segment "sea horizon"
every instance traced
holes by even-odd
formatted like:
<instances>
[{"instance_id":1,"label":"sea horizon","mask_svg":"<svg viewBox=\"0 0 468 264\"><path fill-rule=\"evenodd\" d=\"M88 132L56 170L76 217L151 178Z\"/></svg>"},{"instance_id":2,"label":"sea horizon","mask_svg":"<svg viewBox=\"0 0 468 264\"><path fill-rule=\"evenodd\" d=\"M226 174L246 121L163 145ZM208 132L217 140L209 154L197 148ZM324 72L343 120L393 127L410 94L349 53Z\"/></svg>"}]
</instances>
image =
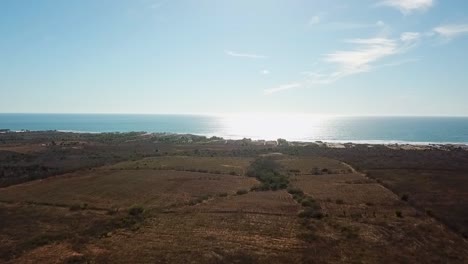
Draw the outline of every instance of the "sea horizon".
<instances>
[{"instance_id":1,"label":"sea horizon","mask_svg":"<svg viewBox=\"0 0 468 264\"><path fill-rule=\"evenodd\" d=\"M191 134L211 137L216 136L226 139L235 139L250 138L254 140L275 140L279 138L283 138L289 141L309 142L320 141L333 143L392 144L413 144L417 145L440 144L468 144L468 117L462 116L356 116L342 116L303 114L254 114L250 115L240 114L211 115L207 114L122 114L114 113L110 114L48 113L0 113L0 129L8 129L12 131L42 131L53 130L65 132L88 133L127 132L139 131L151 133Z\"/></svg>"}]
</instances>

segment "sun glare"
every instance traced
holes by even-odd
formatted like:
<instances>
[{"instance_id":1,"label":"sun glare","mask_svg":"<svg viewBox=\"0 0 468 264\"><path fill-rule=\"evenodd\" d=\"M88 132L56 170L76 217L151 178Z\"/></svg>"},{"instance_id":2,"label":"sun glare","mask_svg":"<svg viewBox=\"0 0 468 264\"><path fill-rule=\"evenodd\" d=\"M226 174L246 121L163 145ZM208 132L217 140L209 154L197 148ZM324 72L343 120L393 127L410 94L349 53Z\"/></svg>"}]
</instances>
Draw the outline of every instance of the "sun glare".
<instances>
[{"instance_id":1,"label":"sun glare","mask_svg":"<svg viewBox=\"0 0 468 264\"><path fill-rule=\"evenodd\" d=\"M255 115L244 115L226 116L221 118L222 128L221 134L228 138L249 138L256 139L275 140L279 138L284 138L290 140L296 140L313 139L322 134L323 124L329 118L325 116L294 114L296 115L279 115L257 114Z\"/></svg>"}]
</instances>

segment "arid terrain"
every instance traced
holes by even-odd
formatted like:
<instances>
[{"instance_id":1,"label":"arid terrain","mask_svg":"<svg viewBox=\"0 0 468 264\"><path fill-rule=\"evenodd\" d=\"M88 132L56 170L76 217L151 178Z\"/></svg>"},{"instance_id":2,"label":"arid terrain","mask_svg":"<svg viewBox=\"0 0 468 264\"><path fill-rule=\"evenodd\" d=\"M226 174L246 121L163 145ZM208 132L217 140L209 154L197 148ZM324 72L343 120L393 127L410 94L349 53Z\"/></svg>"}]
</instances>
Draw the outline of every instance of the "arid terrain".
<instances>
[{"instance_id":1,"label":"arid terrain","mask_svg":"<svg viewBox=\"0 0 468 264\"><path fill-rule=\"evenodd\" d=\"M454 146L414 148L377 145L360 145L348 144L338 147L323 143L271 142L209 138L199 136L137 133L109 134L84 134L49 131L43 132L0 133L0 263L468 263L468 151Z\"/></svg>"}]
</instances>

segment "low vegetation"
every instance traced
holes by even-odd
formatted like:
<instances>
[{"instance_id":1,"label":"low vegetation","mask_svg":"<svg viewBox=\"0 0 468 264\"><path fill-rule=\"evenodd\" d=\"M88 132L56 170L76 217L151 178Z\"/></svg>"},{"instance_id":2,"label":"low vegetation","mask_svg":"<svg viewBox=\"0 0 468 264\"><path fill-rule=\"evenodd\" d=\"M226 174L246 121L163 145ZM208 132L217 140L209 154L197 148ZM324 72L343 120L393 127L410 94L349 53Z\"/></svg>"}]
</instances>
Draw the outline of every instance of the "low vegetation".
<instances>
[{"instance_id":1,"label":"low vegetation","mask_svg":"<svg viewBox=\"0 0 468 264\"><path fill-rule=\"evenodd\" d=\"M248 193L248 191L243 189L241 190L239 190L235 193L238 195L243 195Z\"/></svg>"},{"instance_id":2,"label":"low vegetation","mask_svg":"<svg viewBox=\"0 0 468 264\"><path fill-rule=\"evenodd\" d=\"M116 261L146 263L162 262L179 263L325 263L354 262L373 263L380 259L390 259L395 262L465 263L468 257L467 242L462 237L441 225L440 221L447 219L463 228L466 181L467 162L466 153L447 151L394 151L379 147L356 146L352 148L336 149L293 142L259 143L252 140L225 140L184 135L132 133L93 135L51 132L0 133L0 181L8 185L51 176L55 177L0 189L0 263L39 263L47 261L57 263L111 263ZM342 162L351 164L376 179L372 180ZM450 192L442 193L433 200L437 185ZM378 245L386 245L386 251L378 250ZM211 249L198 254L198 249Z\"/></svg>"},{"instance_id":3,"label":"low vegetation","mask_svg":"<svg viewBox=\"0 0 468 264\"><path fill-rule=\"evenodd\" d=\"M320 219L324 217L323 213L321 212L321 208L319 204L310 196L306 195L303 191L297 188L288 188L288 193L292 195L294 200L302 206L303 208L304 209L299 212L298 216L302 218L309 218Z\"/></svg>"},{"instance_id":4,"label":"low vegetation","mask_svg":"<svg viewBox=\"0 0 468 264\"><path fill-rule=\"evenodd\" d=\"M288 177L284 174L282 166L278 163L272 158L268 157L260 157L255 160L250 166L247 171L247 176L254 177L261 182L261 185L254 188L253 190L256 191L274 190L285 189L288 187L289 181Z\"/></svg>"}]
</instances>

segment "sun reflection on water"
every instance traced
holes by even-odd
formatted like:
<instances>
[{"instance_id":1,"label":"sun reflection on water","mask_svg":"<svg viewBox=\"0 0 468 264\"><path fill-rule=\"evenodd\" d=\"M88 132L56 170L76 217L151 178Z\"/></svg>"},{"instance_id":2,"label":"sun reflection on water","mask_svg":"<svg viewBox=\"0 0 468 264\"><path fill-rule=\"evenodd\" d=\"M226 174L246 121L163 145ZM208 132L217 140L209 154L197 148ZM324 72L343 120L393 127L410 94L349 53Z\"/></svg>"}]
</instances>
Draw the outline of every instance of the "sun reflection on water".
<instances>
[{"instance_id":1,"label":"sun reflection on water","mask_svg":"<svg viewBox=\"0 0 468 264\"><path fill-rule=\"evenodd\" d=\"M221 131L219 132L227 138L249 138L256 139L275 140L279 138L284 138L290 140L312 140L318 138L324 134L323 128L327 127L323 124L330 118L326 116L306 115L256 115L237 115L225 116L220 118L221 126Z\"/></svg>"}]
</instances>

